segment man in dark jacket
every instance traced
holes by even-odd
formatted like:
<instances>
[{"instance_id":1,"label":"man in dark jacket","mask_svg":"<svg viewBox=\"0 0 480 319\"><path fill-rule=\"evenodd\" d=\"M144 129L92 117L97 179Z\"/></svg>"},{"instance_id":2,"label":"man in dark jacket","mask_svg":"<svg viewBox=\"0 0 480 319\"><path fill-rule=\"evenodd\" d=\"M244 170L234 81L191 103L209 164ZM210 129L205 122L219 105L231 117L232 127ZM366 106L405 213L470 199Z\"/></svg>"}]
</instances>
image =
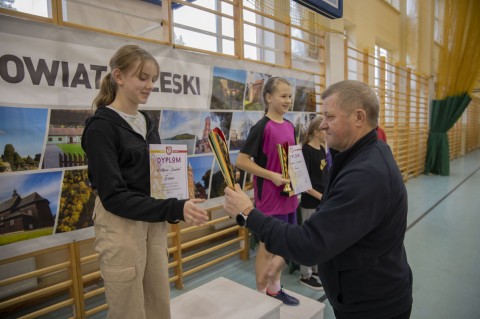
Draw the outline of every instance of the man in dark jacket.
<instances>
[{"instance_id":1,"label":"man in dark jacket","mask_svg":"<svg viewBox=\"0 0 480 319\"><path fill-rule=\"evenodd\" d=\"M240 225L245 225L264 242L268 251L303 265L319 265L319 274L327 296L337 318L376 319L400 319L409 318L412 305L412 273L408 264L404 244L407 216L407 194L403 179L390 149L385 143L377 141L376 128L378 124L379 103L375 93L369 86L361 82L347 80L332 85L322 94L323 104L322 111L324 119L321 126L326 132L327 146L337 151L322 200L315 213L302 225L290 225L266 216L253 207L249 198L237 185L235 190L225 188L225 208L228 214L236 218Z\"/></svg>"}]
</instances>

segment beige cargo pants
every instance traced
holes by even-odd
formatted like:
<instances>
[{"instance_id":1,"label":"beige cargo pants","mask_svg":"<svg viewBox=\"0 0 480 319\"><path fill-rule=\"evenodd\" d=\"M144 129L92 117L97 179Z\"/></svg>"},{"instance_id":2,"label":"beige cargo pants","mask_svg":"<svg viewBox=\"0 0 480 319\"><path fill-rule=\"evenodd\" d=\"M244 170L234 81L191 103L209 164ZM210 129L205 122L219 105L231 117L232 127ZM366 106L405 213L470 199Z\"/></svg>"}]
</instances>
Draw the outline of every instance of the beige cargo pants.
<instances>
[{"instance_id":1,"label":"beige cargo pants","mask_svg":"<svg viewBox=\"0 0 480 319\"><path fill-rule=\"evenodd\" d=\"M106 290L106 297L109 308L107 318L124 319L170 319L170 291L168 277L167 228L166 222L151 223L126 219L108 212L97 196L94 212L95 248L99 253L100 269Z\"/></svg>"}]
</instances>

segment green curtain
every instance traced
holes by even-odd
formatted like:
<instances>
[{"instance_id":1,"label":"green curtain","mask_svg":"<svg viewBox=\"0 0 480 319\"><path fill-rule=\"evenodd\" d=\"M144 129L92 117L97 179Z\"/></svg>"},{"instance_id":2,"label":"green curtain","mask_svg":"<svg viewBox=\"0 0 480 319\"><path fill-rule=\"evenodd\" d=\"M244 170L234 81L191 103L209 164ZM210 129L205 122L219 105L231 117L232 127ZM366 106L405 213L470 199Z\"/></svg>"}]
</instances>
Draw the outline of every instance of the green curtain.
<instances>
[{"instance_id":1,"label":"green curtain","mask_svg":"<svg viewBox=\"0 0 480 319\"><path fill-rule=\"evenodd\" d=\"M426 160L424 173L427 174L432 173L437 175L448 176L449 174L449 145L447 132L454 125L468 105L471 100L470 96L466 93L448 97L442 100L433 100L430 121L430 130L428 138Z\"/></svg>"}]
</instances>

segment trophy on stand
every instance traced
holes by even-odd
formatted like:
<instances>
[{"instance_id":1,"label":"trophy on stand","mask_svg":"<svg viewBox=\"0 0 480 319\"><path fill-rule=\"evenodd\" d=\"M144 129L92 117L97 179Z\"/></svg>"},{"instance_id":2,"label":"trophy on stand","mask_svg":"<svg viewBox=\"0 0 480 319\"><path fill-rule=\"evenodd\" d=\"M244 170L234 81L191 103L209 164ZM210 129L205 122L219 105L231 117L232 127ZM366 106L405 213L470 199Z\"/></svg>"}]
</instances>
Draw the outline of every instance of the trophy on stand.
<instances>
[{"instance_id":1,"label":"trophy on stand","mask_svg":"<svg viewBox=\"0 0 480 319\"><path fill-rule=\"evenodd\" d=\"M288 171L288 149L289 147L288 142L286 142L282 144L277 144L277 149L279 157L281 168L282 173L282 177L286 179L290 179ZM289 183L285 184L281 192L282 195L286 196L290 196L294 195L294 192L289 181Z\"/></svg>"},{"instance_id":2,"label":"trophy on stand","mask_svg":"<svg viewBox=\"0 0 480 319\"><path fill-rule=\"evenodd\" d=\"M224 133L220 129L216 127L208 134L208 138L210 145L221 171L227 186L234 189L235 180L233 171L233 167L230 161L226 140Z\"/></svg>"}]
</instances>

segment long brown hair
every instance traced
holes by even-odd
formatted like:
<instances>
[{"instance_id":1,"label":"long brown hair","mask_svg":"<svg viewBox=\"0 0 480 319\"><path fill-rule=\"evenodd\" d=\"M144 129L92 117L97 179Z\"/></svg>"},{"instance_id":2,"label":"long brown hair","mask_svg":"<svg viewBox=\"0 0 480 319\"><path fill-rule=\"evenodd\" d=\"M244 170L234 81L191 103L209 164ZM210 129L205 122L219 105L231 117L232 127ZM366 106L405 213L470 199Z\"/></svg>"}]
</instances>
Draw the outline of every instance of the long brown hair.
<instances>
[{"instance_id":1,"label":"long brown hair","mask_svg":"<svg viewBox=\"0 0 480 319\"><path fill-rule=\"evenodd\" d=\"M129 71L137 61L140 61L137 72L141 73L146 62L153 62L156 66L159 72L159 65L155 58L148 52L139 46L137 45L124 45L117 50L110 59L109 67L110 65L110 71L102 80L99 93L93 102L93 107L101 107L110 105L115 99L117 91L117 84L112 76L112 71L115 69L125 72Z\"/></svg>"},{"instance_id":2,"label":"long brown hair","mask_svg":"<svg viewBox=\"0 0 480 319\"><path fill-rule=\"evenodd\" d=\"M307 131L302 142L303 145L308 144L310 140L314 135L315 130L320 130L320 126L322 121L322 117L318 116L316 116L316 117L312 119L310 123Z\"/></svg>"}]
</instances>

